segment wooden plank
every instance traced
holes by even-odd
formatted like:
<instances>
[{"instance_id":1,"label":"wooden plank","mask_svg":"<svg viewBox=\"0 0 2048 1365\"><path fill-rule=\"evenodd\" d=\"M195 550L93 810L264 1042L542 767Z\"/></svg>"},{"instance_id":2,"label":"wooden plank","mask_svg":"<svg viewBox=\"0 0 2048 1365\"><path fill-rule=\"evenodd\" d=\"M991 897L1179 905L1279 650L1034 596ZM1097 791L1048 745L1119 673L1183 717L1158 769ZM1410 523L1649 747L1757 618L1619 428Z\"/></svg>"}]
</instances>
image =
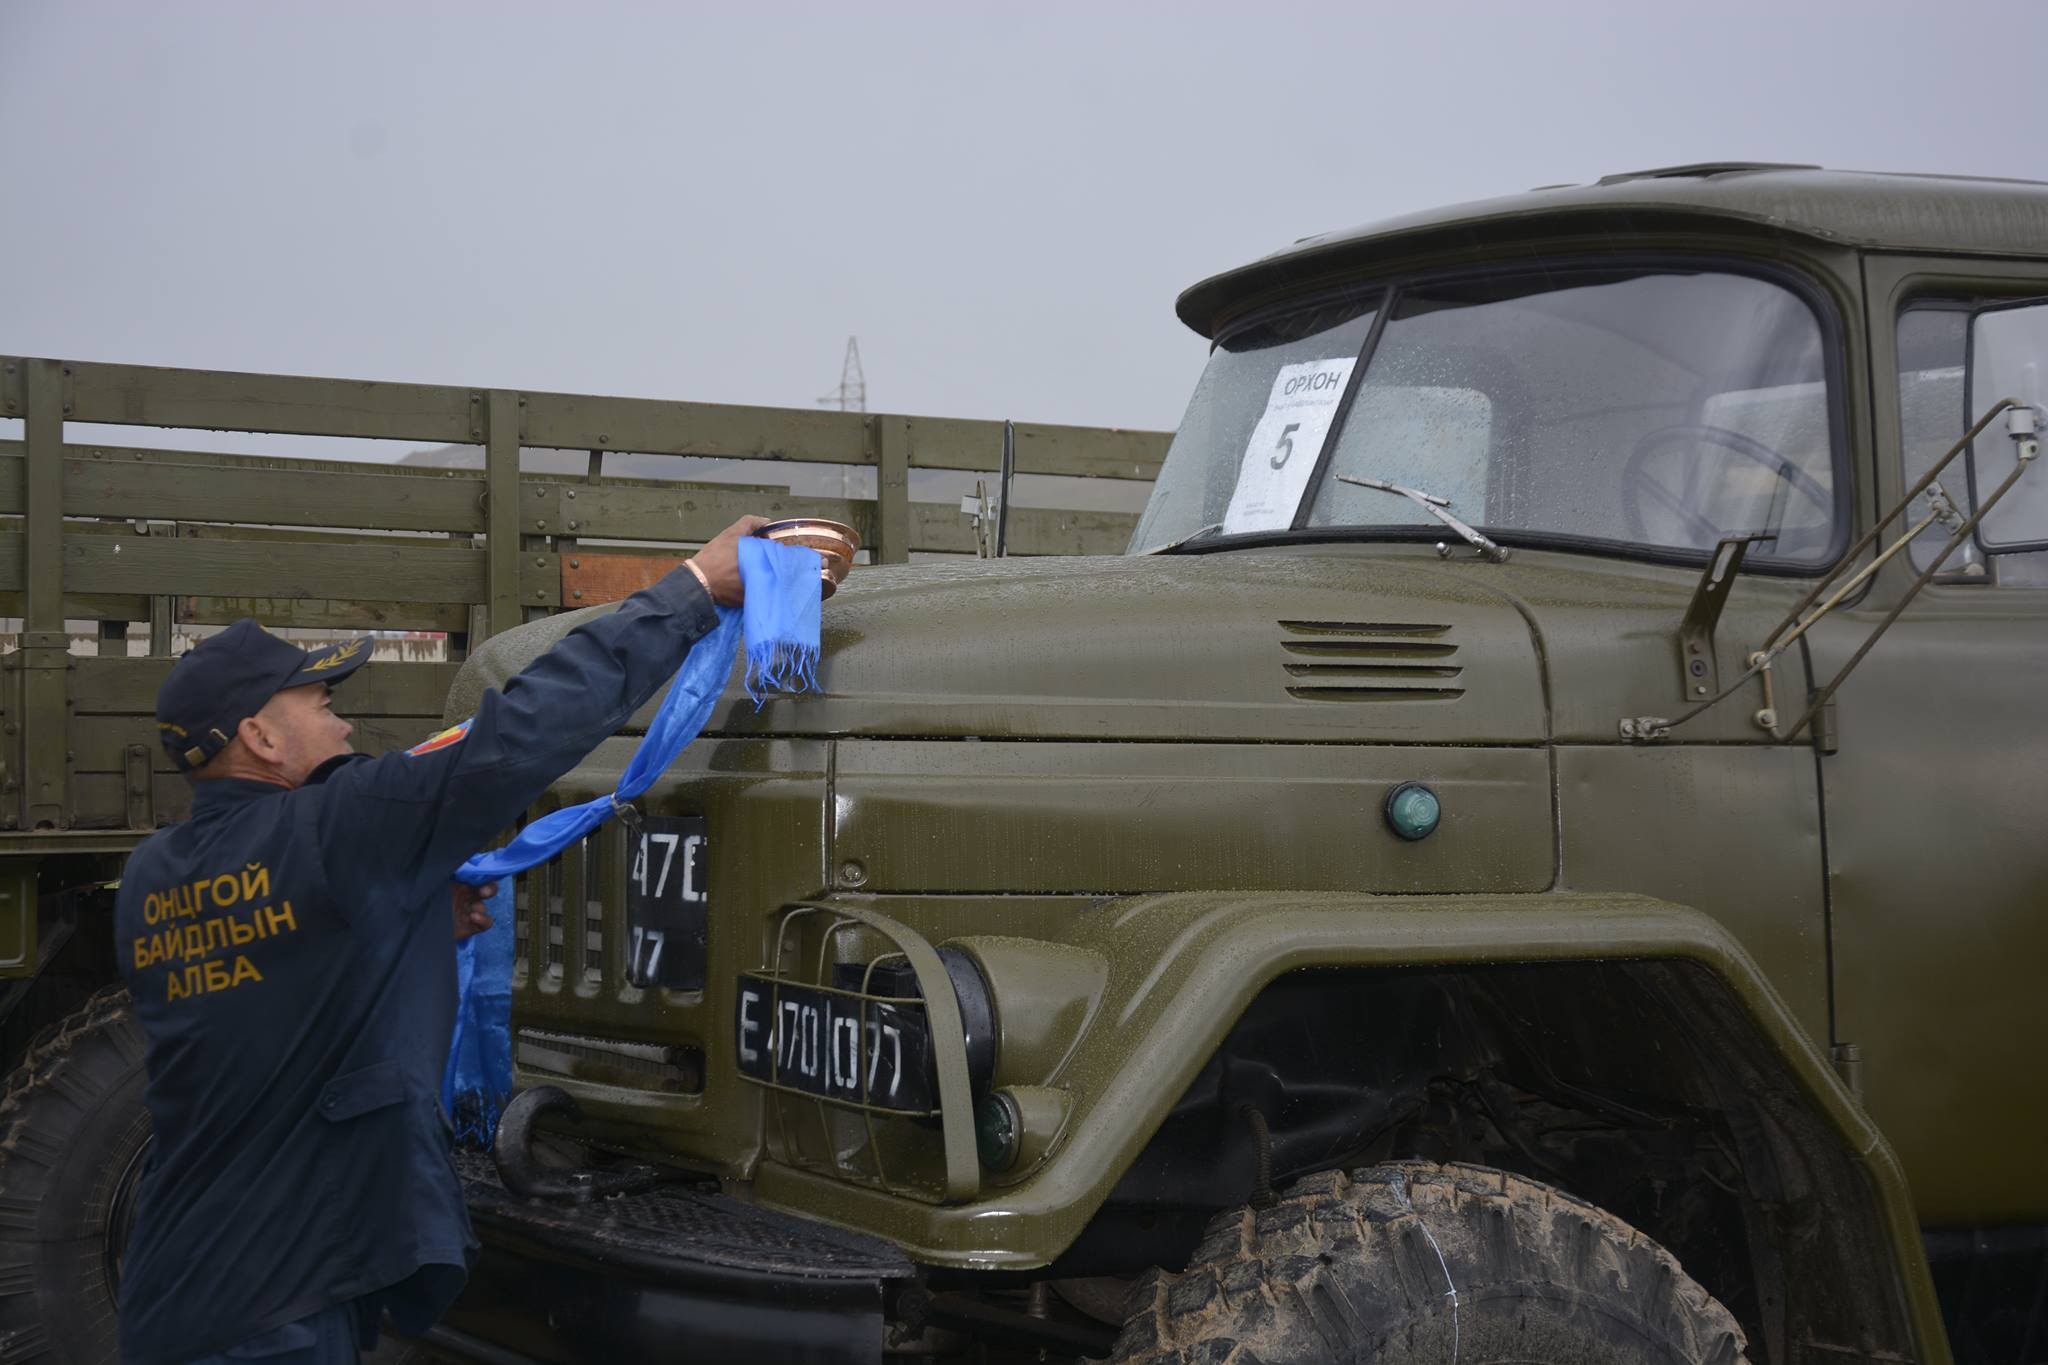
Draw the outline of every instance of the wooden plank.
<instances>
[{"instance_id":1,"label":"wooden plank","mask_svg":"<svg viewBox=\"0 0 2048 1365\"><path fill-rule=\"evenodd\" d=\"M370 662L349 677L337 691L344 716L438 718L459 665L450 663L400 662ZM73 695L79 715L154 715L155 696L174 661L154 658L104 659L82 657L74 660Z\"/></svg>"},{"instance_id":2,"label":"wooden plank","mask_svg":"<svg viewBox=\"0 0 2048 1365\"><path fill-rule=\"evenodd\" d=\"M1139 518L1137 514L1013 506L1008 529L1010 552L1021 555L1121 555L1126 551Z\"/></svg>"},{"instance_id":3,"label":"wooden plank","mask_svg":"<svg viewBox=\"0 0 2048 1365\"><path fill-rule=\"evenodd\" d=\"M460 632L470 625L461 603L480 600L483 551L441 541L345 534L320 535L255 527L181 526L179 537L135 537L128 525L68 522L66 555L77 590L64 595L66 619L146 620L149 605L142 586L178 595L176 618L180 623L224 623L246 615L276 626L342 630L402 629ZM868 542L875 504L837 499L761 498L756 494L698 493L678 504L658 491L592 489L593 536L699 545L749 509L773 516L819 516L851 522ZM1137 518L1132 514L1021 507L1012 511L1011 545L1017 555L1123 553ZM908 548L919 553L973 554L976 548L970 524L952 504L911 503ZM583 605L569 593L576 587L560 553L526 551L518 558L522 605ZM21 615L20 532L0 531L0 615ZM387 596L398 587L451 593L441 600L399 601Z\"/></svg>"},{"instance_id":4,"label":"wooden plank","mask_svg":"<svg viewBox=\"0 0 2048 1365\"><path fill-rule=\"evenodd\" d=\"M979 551L972 524L956 505L921 503L910 503L910 526L907 534L913 552L978 555ZM1014 542L1016 521L1012 521L1012 537Z\"/></svg>"},{"instance_id":5,"label":"wooden plank","mask_svg":"<svg viewBox=\"0 0 2048 1365\"><path fill-rule=\"evenodd\" d=\"M73 779L71 816L74 829L118 829L126 827L128 807L125 776L117 772L80 773Z\"/></svg>"},{"instance_id":6,"label":"wooden plank","mask_svg":"<svg viewBox=\"0 0 2048 1365\"><path fill-rule=\"evenodd\" d=\"M572 609L616 601L655 583L684 561L684 556L585 551L562 558L561 607ZM1053 546L1044 554L1121 553L1137 518L1120 514L1084 514L1098 520L1085 524L1069 524L1062 519L1078 515L1051 509L1016 509L1013 533L1021 526L1025 542ZM941 520L948 512L958 521L957 510L934 504L912 504L915 509L932 514L933 528L915 533L933 544L933 552L974 553L972 531ZM1113 551L1086 547L1113 542Z\"/></svg>"},{"instance_id":7,"label":"wooden plank","mask_svg":"<svg viewBox=\"0 0 2048 1365\"><path fill-rule=\"evenodd\" d=\"M585 538L662 541L699 546L744 514L753 513L773 518L820 517L852 525L865 544L872 540L875 503L865 499L796 497L780 490L772 493L717 484L633 486L586 485L576 488L576 536Z\"/></svg>"},{"instance_id":8,"label":"wooden plank","mask_svg":"<svg viewBox=\"0 0 2048 1365\"><path fill-rule=\"evenodd\" d=\"M470 390L465 388L218 371L72 362L73 421L115 424L456 443L476 441Z\"/></svg>"},{"instance_id":9,"label":"wooden plank","mask_svg":"<svg viewBox=\"0 0 2048 1365\"><path fill-rule=\"evenodd\" d=\"M466 536L368 530L230 525L200 522L171 523L150 523L181 539L222 540L282 546L300 545L413 546L472 548ZM143 533L132 520L66 518L63 524L64 537L89 540L105 548L108 541L121 540L124 554ZM21 518L0 515L0 534L20 534L25 527Z\"/></svg>"},{"instance_id":10,"label":"wooden plank","mask_svg":"<svg viewBox=\"0 0 2048 1365\"><path fill-rule=\"evenodd\" d=\"M148 831L78 829L72 831L0 832L0 854L19 858L80 855L127 855Z\"/></svg>"},{"instance_id":11,"label":"wooden plank","mask_svg":"<svg viewBox=\"0 0 2048 1365\"><path fill-rule=\"evenodd\" d=\"M1017 473L1152 481L1156 478L1173 433L1020 422L1014 424ZM910 433L912 467L999 471L1003 425L1000 421L923 417L905 418Z\"/></svg>"},{"instance_id":12,"label":"wooden plank","mask_svg":"<svg viewBox=\"0 0 2048 1365\"><path fill-rule=\"evenodd\" d=\"M1125 551L1138 518L1133 513L1083 512L1048 508L1012 507L1008 530L1008 552L1015 556L1065 555L1118 555ZM911 534L913 548L922 552L974 554L977 549L972 527L955 505L912 503L913 523Z\"/></svg>"},{"instance_id":13,"label":"wooden plank","mask_svg":"<svg viewBox=\"0 0 2048 1365\"><path fill-rule=\"evenodd\" d=\"M142 519L256 523L279 526L356 527L382 530L474 532L484 530L483 478L432 478L359 471L340 473L249 465L240 467L196 465L169 457L139 461L68 453L63 472L64 509L68 515ZM23 511L21 457L0 454L0 514Z\"/></svg>"},{"instance_id":14,"label":"wooden plank","mask_svg":"<svg viewBox=\"0 0 2048 1365\"><path fill-rule=\"evenodd\" d=\"M119 830L126 827L129 802L126 775L112 771L79 774L74 786L77 829ZM186 818L190 812L192 788L188 780L174 772L151 772L151 807L158 828ZM0 840L0 853L14 851L5 840ZM137 840L148 831L139 831L127 837Z\"/></svg>"},{"instance_id":15,"label":"wooden plank","mask_svg":"<svg viewBox=\"0 0 2048 1365\"><path fill-rule=\"evenodd\" d=\"M351 601L265 597L201 597L178 597L176 619L180 624L225 624L249 616L269 627L364 633L378 630L456 633L468 629L468 604L447 604Z\"/></svg>"},{"instance_id":16,"label":"wooden plank","mask_svg":"<svg viewBox=\"0 0 2048 1365\"><path fill-rule=\"evenodd\" d=\"M403 603L262 597L187 596L167 599L175 603L175 624L224 624L250 616L270 627L362 633L378 630L457 632L467 628L469 607L464 604ZM147 621L155 598L134 595L64 594L66 621ZM0 592L0 617L22 617L24 598L20 592Z\"/></svg>"},{"instance_id":17,"label":"wooden plank","mask_svg":"<svg viewBox=\"0 0 2048 1365\"><path fill-rule=\"evenodd\" d=\"M257 469L350 474L370 472L383 476L433 481L481 478L481 469L456 469L439 466L394 463L381 452L360 460L309 458L294 456L230 453L93 443L74 439L92 428L82 428L69 434L74 438L67 445L67 457L134 463L162 462L209 468ZM22 442L0 439L0 455L21 455ZM0 482L0 496L7 485ZM535 475L541 478L562 476Z\"/></svg>"},{"instance_id":18,"label":"wooden plank","mask_svg":"<svg viewBox=\"0 0 2048 1365\"><path fill-rule=\"evenodd\" d=\"M641 453L843 464L868 463L862 415L856 413L645 399L602 398L558 393L526 392L526 441L529 446L575 449L625 450Z\"/></svg>"},{"instance_id":19,"label":"wooden plank","mask_svg":"<svg viewBox=\"0 0 2048 1365\"><path fill-rule=\"evenodd\" d=\"M484 477L472 472L290 460L117 447L66 447L65 510L74 516L406 531L480 532L486 529ZM528 534L590 534L669 538L677 502L694 494L748 492L760 500L789 497L786 487L614 478L594 484L563 475L522 475L521 529ZM571 525L613 493L645 499L647 509L661 508L659 529L599 530ZM20 515L24 502L22 443L0 441L0 516Z\"/></svg>"},{"instance_id":20,"label":"wooden plank","mask_svg":"<svg viewBox=\"0 0 2048 1365\"><path fill-rule=\"evenodd\" d=\"M149 751L152 770L170 773L177 771L159 741L153 714L128 715L81 715L74 721L72 737L75 771L79 773L124 773L126 765L126 751L129 745L142 745Z\"/></svg>"},{"instance_id":21,"label":"wooden plank","mask_svg":"<svg viewBox=\"0 0 2048 1365\"><path fill-rule=\"evenodd\" d=\"M410 532L386 532L373 530L224 524L204 522L181 522L172 524L177 538L244 543L262 543L274 547L351 545L371 547L401 545L474 549L468 536ZM136 534L132 521L85 521L73 520L67 523L67 535L109 535L130 537Z\"/></svg>"},{"instance_id":22,"label":"wooden plank","mask_svg":"<svg viewBox=\"0 0 2048 1365\"><path fill-rule=\"evenodd\" d=\"M428 602L480 601L485 590L483 552L441 544L394 539L378 544L296 543L287 548L276 542L248 538L138 537L124 541L82 536L66 538L64 561L67 580L77 591L105 593L171 592L182 595L303 597L328 600L392 598ZM0 557L7 555L9 536L0 534Z\"/></svg>"},{"instance_id":23,"label":"wooden plank","mask_svg":"<svg viewBox=\"0 0 2048 1365\"><path fill-rule=\"evenodd\" d=\"M73 421L468 444L482 441L481 390L458 387L72 362ZM526 403L525 440L527 446L845 464L872 463L859 413L528 391L520 396ZM1172 433L1034 423L1016 424L1019 472L1142 479L1154 478ZM912 467L995 470L999 459L1001 422L891 414L908 431Z\"/></svg>"},{"instance_id":24,"label":"wooden plank","mask_svg":"<svg viewBox=\"0 0 2048 1365\"><path fill-rule=\"evenodd\" d=\"M68 620L147 620L150 598L137 595L81 594L66 592L62 599L64 617ZM26 595L19 590L19 568L0 565L0 579L14 586L0 592L0 616L21 618L25 616ZM0 554L7 553L7 540L0 536Z\"/></svg>"},{"instance_id":25,"label":"wooden plank","mask_svg":"<svg viewBox=\"0 0 2048 1365\"><path fill-rule=\"evenodd\" d=\"M631 451L641 453L841 464L873 464L862 414L645 399L593 398L565 394L528 392L525 429L528 446ZM1019 472L1149 480L1155 478L1172 433L1019 422L1016 426ZM911 467L998 470L1002 422L872 413L901 426Z\"/></svg>"},{"instance_id":26,"label":"wooden plank","mask_svg":"<svg viewBox=\"0 0 2048 1365\"><path fill-rule=\"evenodd\" d=\"M65 584L75 594L171 594L200 597L254 597L376 602L395 600L445 604L482 601L485 585L484 551L436 539L390 536L315 535L257 528L182 527L179 537L135 536L125 524L69 522L64 529ZM518 561L522 593L530 600L544 602L552 598L559 572L555 553L528 551ZM0 530L0 593L22 589L23 533ZM133 613L113 619L137 619Z\"/></svg>"},{"instance_id":27,"label":"wooden plank","mask_svg":"<svg viewBox=\"0 0 2048 1365\"><path fill-rule=\"evenodd\" d=\"M877 505L871 500L760 495L701 486L679 498L666 489L587 488L580 496L581 537L662 541L699 545L744 513L753 512L774 517L822 517L852 525L868 548L874 545ZM1013 507L1010 534L1012 550L1020 554L1119 554L1125 549L1137 519L1135 514ZM973 529L955 503L909 503L909 549L916 552L975 553Z\"/></svg>"}]
</instances>

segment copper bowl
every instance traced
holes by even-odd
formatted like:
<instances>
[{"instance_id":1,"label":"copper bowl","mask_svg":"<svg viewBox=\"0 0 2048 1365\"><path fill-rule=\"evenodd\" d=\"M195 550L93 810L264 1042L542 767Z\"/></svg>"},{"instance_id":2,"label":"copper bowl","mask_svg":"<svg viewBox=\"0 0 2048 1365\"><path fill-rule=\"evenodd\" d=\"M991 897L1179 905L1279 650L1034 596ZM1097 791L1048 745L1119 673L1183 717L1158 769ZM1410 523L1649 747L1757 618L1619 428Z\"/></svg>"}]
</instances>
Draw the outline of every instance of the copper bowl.
<instances>
[{"instance_id":1,"label":"copper bowl","mask_svg":"<svg viewBox=\"0 0 2048 1365\"><path fill-rule=\"evenodd\" d=\"M830 598L851 568L860 545L860 538L851 526L821 518L791 518L771 522L758 530L757 535L785 544L799 545L817 552L821 557L822 598Z\"/></svg>"}]
</instances>

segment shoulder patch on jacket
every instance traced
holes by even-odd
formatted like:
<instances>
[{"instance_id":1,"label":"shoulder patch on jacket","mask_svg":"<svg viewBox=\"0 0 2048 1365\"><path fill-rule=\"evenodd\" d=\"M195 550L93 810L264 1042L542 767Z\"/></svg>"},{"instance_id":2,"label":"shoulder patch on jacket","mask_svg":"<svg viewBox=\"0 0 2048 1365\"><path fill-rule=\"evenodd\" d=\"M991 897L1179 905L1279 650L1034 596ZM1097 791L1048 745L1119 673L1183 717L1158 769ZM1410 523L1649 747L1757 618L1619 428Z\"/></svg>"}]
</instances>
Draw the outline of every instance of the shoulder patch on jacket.
<instances>
[{"instance_id":1,"label":"shoulder patch on jacket","mask_svg":"<svg viewBox=\"0 0 2048 1365\"><path fill-rule=\"evenodd\" d=\"M461 741L466 735L473 723L473 719L464 721L457 725L444 730L406 751L407 756L419 756L448 747Z\"/></svg>"}]
</instances>

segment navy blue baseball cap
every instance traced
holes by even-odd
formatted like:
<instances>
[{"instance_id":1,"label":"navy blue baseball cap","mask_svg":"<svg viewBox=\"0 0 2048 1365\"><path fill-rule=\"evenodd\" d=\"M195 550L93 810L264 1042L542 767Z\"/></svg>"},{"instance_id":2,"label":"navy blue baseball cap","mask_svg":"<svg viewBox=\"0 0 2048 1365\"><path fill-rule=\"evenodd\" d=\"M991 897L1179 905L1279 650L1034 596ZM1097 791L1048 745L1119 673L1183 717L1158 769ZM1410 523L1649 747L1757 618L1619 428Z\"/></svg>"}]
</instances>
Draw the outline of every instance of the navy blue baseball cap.
<instances>
[{"instance_id":1,"label":"navy blue baseball cap","mask_svg":"<svg viewBox=\"0 0 2048 1365\"><path fill-rule=\"evenodd\" d=\"M305 650L264 630L254 619L244 618L200 643L178 659L158 693L156 715L161 740L179 770L190 771L204 765L230 743L241 720L257 713L275 693L294 686L339 682L372 657L371 640L364 638Z\"/></svg>"}]
</instances>

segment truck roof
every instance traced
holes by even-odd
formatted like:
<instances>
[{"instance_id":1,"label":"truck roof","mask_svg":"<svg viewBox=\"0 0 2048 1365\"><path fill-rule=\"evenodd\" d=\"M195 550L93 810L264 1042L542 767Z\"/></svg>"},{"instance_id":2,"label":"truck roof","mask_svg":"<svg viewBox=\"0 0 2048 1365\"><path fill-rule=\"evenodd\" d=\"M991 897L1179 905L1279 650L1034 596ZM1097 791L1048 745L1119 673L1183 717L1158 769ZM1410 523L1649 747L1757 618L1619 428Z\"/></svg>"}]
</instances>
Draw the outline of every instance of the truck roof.
<instances>
[{"instance_id":1,"label":"truck roof","mask_svg":"<svg viewBox=\"0 0 2048 1365\"><path fill-rule=\"evenodd\" d=\"M1492 229L1520 235L1552 226L1564 232L1602 218L1627 220L1634 226L1676 225L1733 226L1796 235L1842 246L1971 255L2039 255L2048 243L2048 182L1976 177L1827 170L1817 166L1716 161L1609 175L1592 184L1543 187L1515 195L1437 208L1305 239L1251 264L1209 277L1182 292L1176 308L1186 325L1210 337L1246 295L1260 295L1291 280L1332 272L1368 271L1452 232L1476 244Z\"/></svg>"}]
</instances>

